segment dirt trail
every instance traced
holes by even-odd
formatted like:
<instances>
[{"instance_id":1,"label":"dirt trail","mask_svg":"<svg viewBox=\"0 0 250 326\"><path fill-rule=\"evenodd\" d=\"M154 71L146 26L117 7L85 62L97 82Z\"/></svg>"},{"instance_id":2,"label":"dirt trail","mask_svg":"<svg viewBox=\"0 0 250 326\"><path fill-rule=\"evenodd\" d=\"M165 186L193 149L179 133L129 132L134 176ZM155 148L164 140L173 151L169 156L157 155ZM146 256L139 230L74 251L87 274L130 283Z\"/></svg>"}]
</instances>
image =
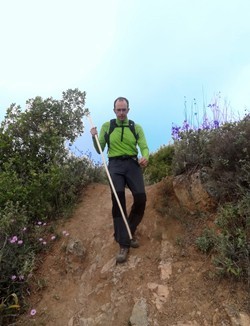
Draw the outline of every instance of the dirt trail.
<instances>
[{"instance_id":1,"label":"dirt trail","mask_svg":"<svg viewBox=\"0 0 250 326\"><path fill-rule=\"evenodd\" d=\"M159 213L161 209L162 184L147 186L147 194L148 198L146 212L138 231L141 246L136 249L131 249L127 263L115 265L115 257L118 247L113 238L113 227L111 215L111 206L109 186L98 184L90 185L85 191L72 218L59 228L69 233L69 237L63 237L55 244L51 253L47 256L36 277L46 285L43 290L35 292L30 299L33 308L37 309L37 313L34 317L26 316L19 322L23 325L70 326L126 326L130 325L139 326L163 326L208 325L250 325L250 320L245 307L247 295L246 291L241 284L234 284L229 281L216 279L209 270L210 266L209 259L199 253L192 243L192 232L171 216L163 216ZM131 203L131 195L127 192L128 207Z\"/></svg>"}]
</instances>

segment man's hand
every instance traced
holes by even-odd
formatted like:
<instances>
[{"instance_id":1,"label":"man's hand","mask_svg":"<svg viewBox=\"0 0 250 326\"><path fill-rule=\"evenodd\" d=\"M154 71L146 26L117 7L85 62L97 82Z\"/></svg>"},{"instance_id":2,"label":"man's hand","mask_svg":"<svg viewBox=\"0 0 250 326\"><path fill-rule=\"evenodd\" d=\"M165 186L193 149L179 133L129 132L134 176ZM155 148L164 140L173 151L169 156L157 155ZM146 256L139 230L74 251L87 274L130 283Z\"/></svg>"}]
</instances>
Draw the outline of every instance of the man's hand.
<instances>
[{"instance_id":1,"label":"man's hand","mask_svg":"<svg viewBox=\"0 0 250 326\"><path fill-rule=\"evenodd\" d=\"M92 128L91 128L90 132L93 138L94 137L96 136L94 135L98 135L97 130L97 129L98 128L94 127Z\"/></svg>"},{"instance_id":2,"label":"man's hand","mask_svg":"<svg viewBox=\"0 0 250 326\"><path fill-rule=\"evenodd\" d=\"M148 163L148 161L145 157L141 157L138 161L139 165L142 167L146 167Z\"/></svg>"}]
</instances>

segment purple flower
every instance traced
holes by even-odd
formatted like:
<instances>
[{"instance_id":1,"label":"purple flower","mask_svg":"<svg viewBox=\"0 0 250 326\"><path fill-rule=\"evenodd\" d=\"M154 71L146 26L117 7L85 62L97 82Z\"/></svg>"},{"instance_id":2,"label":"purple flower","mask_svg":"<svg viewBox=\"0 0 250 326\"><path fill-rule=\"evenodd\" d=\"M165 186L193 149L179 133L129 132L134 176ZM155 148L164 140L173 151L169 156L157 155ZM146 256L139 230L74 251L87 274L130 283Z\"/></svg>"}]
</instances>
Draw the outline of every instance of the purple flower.
<instances>
[{"instance_id":1,"label":"purple flower","mask_svg":"<svg viewBox=\"0 0 250 326\"><path fill-rule=\"evenodd\" d=\"M219 128L219 121L218 120L214 120L214 128Z\"/></svg>"},{"instance_id":2,"label":"purple flower","mask_svg":"<svg viewBox=\"0 0 250 326\"><path fill-rule=\"evenodd\" d=\"M187 121L185 120L183 123L183 130L188 130L189 129L189 125Z\"/></svg>"},{"instance_id":3,"label":"purple flower","mask_svg":"<svg viewBox=\"0 0 250 326\"><path fill-rule=\"evenodd\" d=\"M16 278L16 275L12 275L11 278L12 281L16 280L17 276Z\"/></svg>"},{"instance_id":4,"label":"purple flower","mask_svg":"<svg viewBox=\"0 0 250 326\"><path fill-rule=\"evenodd\" d=\"M33 316L35 315L37 311L35 310L37 309L33 309L30 311L30 315Z\"/></svg>"}]
</instances>

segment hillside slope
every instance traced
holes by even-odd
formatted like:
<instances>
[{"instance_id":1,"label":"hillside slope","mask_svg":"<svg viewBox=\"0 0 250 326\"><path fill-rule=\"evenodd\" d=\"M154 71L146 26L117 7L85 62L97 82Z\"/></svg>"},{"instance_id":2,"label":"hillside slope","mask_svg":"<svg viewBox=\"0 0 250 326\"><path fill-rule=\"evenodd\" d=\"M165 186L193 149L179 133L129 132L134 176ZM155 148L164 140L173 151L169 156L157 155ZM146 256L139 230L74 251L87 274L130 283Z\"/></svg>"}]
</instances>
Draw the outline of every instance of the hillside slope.
<instances>
[{"instance_id":1,"label":"hillside slope","mask_svg":"<svg viewBox=\"0 0 250 326\"><path fill-rule=\"evenodd\" d=\"M158 326L213 325L250 325L250 321L247 302L248 294L243 285L219 279L211 272L210 259L198 252L194 245L194 237L199 231L199 224L190 216L180 216L181 212L174 197L168 198L168 208L162 206L163 187L161 183L147 187L148 202L144 218L138 231L141 247L130 250L129 259L125 264L115 265L115 257L118 247L113 238L113 228L111 214L111 204L109 186L98 184L90 185L85 191L72 218L60 227L60 231L66 230L70 236L63 237L55 244L51 253L46 257L41 267L37 272L36 278L46 286L41 290L33 289L29 304L38 311L35 316L24 316L20 321L20 325L73 326L92 326L96 325L107 326ZM127 192L128 207L131 203L131 195ZM165 210L164 216L158 212ZM184 219L188 219L185 223L181 223Z\"/></svg>"}]
</instances>

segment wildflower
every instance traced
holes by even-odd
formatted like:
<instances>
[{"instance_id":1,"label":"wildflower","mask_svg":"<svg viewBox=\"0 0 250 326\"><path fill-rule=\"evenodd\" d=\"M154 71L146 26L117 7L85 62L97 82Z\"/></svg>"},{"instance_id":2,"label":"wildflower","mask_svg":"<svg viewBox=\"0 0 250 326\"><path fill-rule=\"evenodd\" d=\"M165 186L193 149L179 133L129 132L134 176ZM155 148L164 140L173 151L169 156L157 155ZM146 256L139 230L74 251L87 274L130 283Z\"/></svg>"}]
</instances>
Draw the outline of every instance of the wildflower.
<instances>
[{"instance_id":1,"label":"wildflower","mask_svg":"<svg viewBox=\"0 0 250 326\"><path fill-rule=\"evenodd\" d=\"M64 235L68 232L64 230L65 231L62 231L63 236Z\"/></svg>"},{"instance_id":2,"label":"wildflower","mask_svg":"<svg viewBox=\"0 0 250 326\"><path fill-rule=\"evenodd\" d=\"M214 120L214 128L216 128L214 129L219 128L219 121L218 120Z\"/></svg>"},{"instance_id":3,"label":"wildflower","mask_svg":"<svg viewBox=\"0 0 250 326\"><path fill-rule=\"evenodd\" d=\"M42 242L43 240L43 238L39 238L39 241Z\"/></svg>"},{"instance_id":4,"label":"wildflower","mask_svg":"<svg viewBox=\"0 0 250 326\"><path fill-rule=\"evenodd\" d=\"M10 243L14 243L17 242L18 239L17 236L13 236L10 240Z\"/></svg>"},{"instance_id":5,"label":"wildflower","mask_svg":"<svg viewBox=\"0 0 250 326\"><path fill-rule=\"evenodd\" d=\"M23 240L18 240L18 242L16 242L20 245L23 244Z\"/></svg>"},{"instance_id":6,"label":"wildflower","mask_svg":"<svg viewBox=\"0 0 250 326\"><path fill-rule=\"evenodd\" d=\"M16 278L16 275L12 275L11 278L12 281L16 280L17 276Z\"/></svg>"},{"instance_id":7,"label":"wildflower","mask_svg":"<svg viewBox=\"0 0 250 326\"><path fill-rule=\"evenodd\" d=\"M42 244L45 245L48 243L45 241L43 241Z\"/></svg>"},{"instance_id":8,"label":"wildflower","mask_svg":"<svg viewBox=\"0 0 250 326\"><path fill-rule=\"evenodd\" d=\"M45 222L44 221L43 226L46 226L48 224Z\"/></svg>"},{"instance_id":9,"label":"wildflower","mask_svg":"<svg viewBox=\"0 0 250 326\"><path fill-rule=\"evenodd\" d=\"M30 315L33 316L36 314L36 309L32 309L30 312Z\"/></svg>"},{"instance_id":10,"label":"wildflower","mask_svg":"<svg viewBox=\"0 0 250 326\"><path fill-rule=\"evenodd\" d=\"M24 280L24 275L19 275L19 277L18 277L20 281Z\"/></svg>"},{"instance_id":11,"label":"wildflower","mask_svg":"<svg viewBox=\"0 0 250 326\"><path fill-rule=\"evenodd\" d=\"M55 240L56 236L52 235L54 236L51 236L51 240Z\"/></svg>"},{"instance_id":12,"label":"wildflower","mask_svg":"<svg viewBox=\"0 0 250 326\"><path fill-rule=\"evenodd\" d=\"M183 126L183 130L187 130L186 131L189 129L189 125L187 121L185 120L184 119Z\"/></svg>"},{"instance_id":13,"label":"wildflower","mask_svg":"<svg viewBox=\"0 0 250 326\"><path fill-rule=\"evenodd\" d=\"M23 229L23 231L24 233L27 229L25 226Z\"/></svg>"},{"instance_id":14,"label":"wildflower","mask_svg":"<svg viewBox=\"0 0 250 326\"><path fill-rule=\"evenodd\" d=\"M42 225L42 222L40 221L36 224L41 225Z\"/></svg>"}]
</instances>

